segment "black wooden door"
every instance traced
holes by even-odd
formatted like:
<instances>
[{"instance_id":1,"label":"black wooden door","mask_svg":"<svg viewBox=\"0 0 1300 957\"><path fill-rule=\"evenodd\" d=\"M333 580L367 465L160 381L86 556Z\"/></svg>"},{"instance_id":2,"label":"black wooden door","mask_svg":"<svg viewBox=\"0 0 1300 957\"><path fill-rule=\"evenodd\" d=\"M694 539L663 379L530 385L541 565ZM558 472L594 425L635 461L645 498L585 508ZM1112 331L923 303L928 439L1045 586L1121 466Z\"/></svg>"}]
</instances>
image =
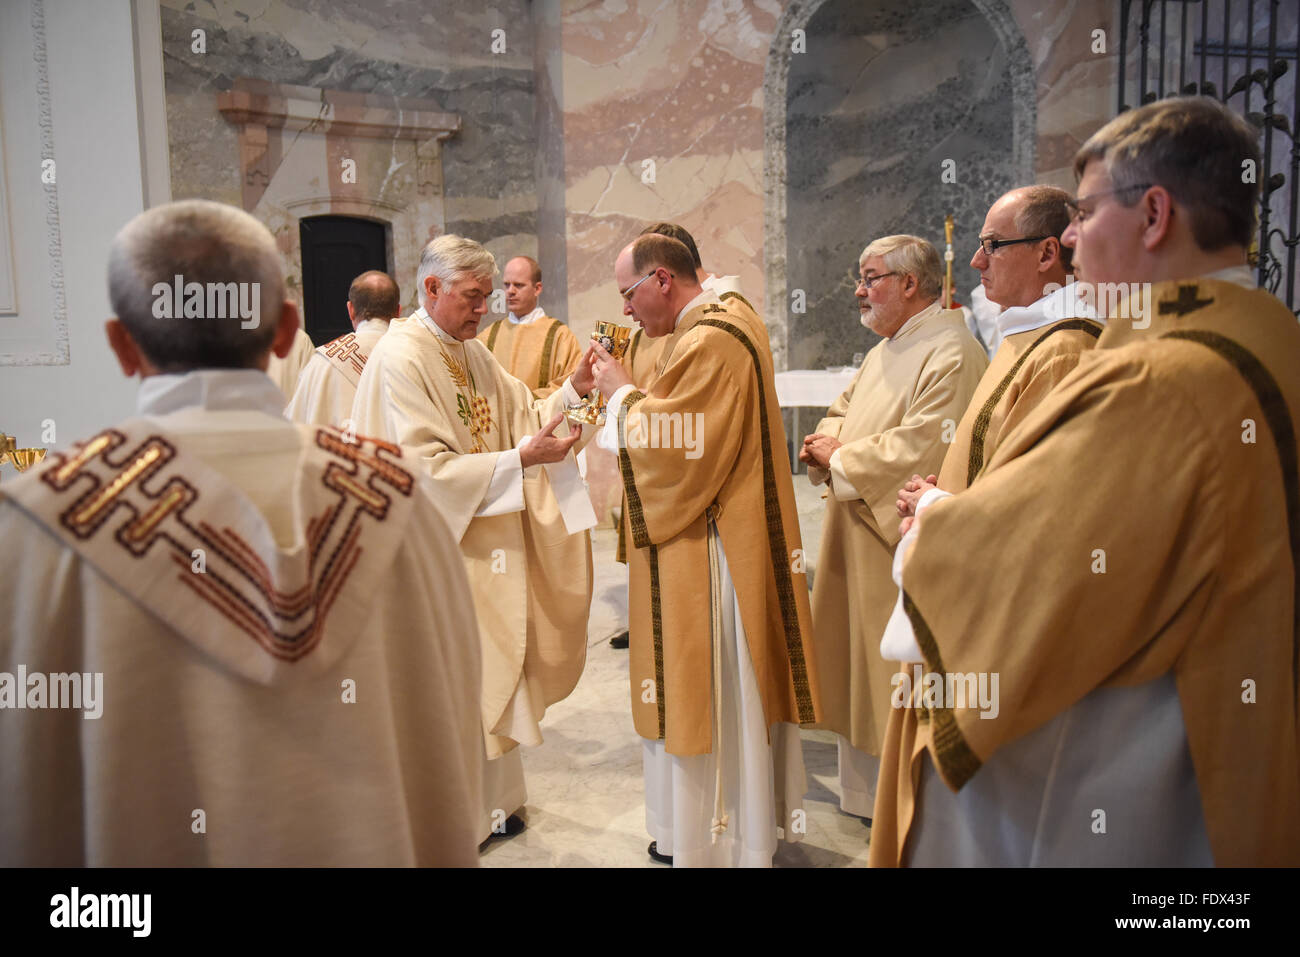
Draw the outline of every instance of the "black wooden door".
<instances>
[{"instance_id":1,"label":"black wooden door","mask_svg":"<svg viewBox=\"0 0 1300 957\"><path fill-rule=\"evenodd\" d=\"M352 330L347 310L347 294L352 281L360 273L373 269L389 272L386 253L385 226L381 223L345 216L318 216L300 220L300 231L303 274L304 328L315 344L321 345Z\"/></svg>"}]
</instances>

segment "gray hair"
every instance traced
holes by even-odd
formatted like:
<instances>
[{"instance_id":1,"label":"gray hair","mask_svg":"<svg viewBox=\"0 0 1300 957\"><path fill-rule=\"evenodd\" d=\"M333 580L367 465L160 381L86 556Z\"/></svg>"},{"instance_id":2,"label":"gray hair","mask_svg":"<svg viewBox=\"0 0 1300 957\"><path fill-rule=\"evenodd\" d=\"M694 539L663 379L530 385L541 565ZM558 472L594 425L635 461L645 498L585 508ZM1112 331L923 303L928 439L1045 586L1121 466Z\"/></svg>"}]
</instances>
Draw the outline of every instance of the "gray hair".
<instances>
[{"instance_id":1,"label":"gray hair","mask_svg":"<svg viewBox=\"0 0 1300 957\"><path fill-rule=\"evenodd\" d=\"M112 308L146 358L162 372L178 372L201 368L255 368L271 348L286 293L280 257L271 233L255 218L238 208L205 200L185 200L156 207L138 214L117 233L109 250L109 292ZM183 311L173 289L178 281L187 308ZM192 300L194 283L203 289L198 302ZM251 306L248 323L241 313L241 304ZM261 321L263 309L271 321Z\"/></svg>"},{"instance_id":2,"label":"gray hair","mask_svg":"<svg viewBox=\"0 0 1300 957\"><path fill-rule=\"evenodd\" d=\"M912 275L917 279L920 296L931 299L936 298L942 293L944 272L939 255L932 244L920 237L903 234L883 237L873 240L863 251L859 258L859 268L867 258L879 256L883 259L888 271Z\"/></svg>"},{"instance_id":3,"label":"gray hair","mask_svg":"<svg viewBox=\"0 0 1300 957\"><path fill-rule=\"evenodd\" d=\"M1160 185L1188 209L1192 235L1200 250L1213 251L1232 245L1249 247L1252 242L1259 191L1258 176L1267 176L1267 169L1245 178L1245 167L1260 171L1259 134L1249 123L1215 100L1201 95L1165 99L1120 114L1092 135L1075 154L1075 176L1081 178L1090 160L1100 160L1116 191L1116 201L1131 208L1143 196L1138 186Z\"/></svg>"},{"instance_id":4,"label":"gray hair","mask_svg":"<svg viewBox=\"0 0 1300 957\"><path fill-rule=\"evenodd\" d=\"M1066 202L1072 198L1068 192L1057 187L1038 184L1014 191L1022 201L1015 217L1015 223L1022 236L1050 236L1059 240L1071 221ZM1071 268L1073 249L1059 244L1059 256L1062 267L1068 272Z\"/></svg>"},{"instance_id":5,"label":"gray hair","mask_svg":"<svg viewBox=\"0 0 1300 957\"><path fill-rule=\"evenodd\" d=\"M417 273L417 296L422 301L424 297L425 279L433 275L442 283L451 283L466 275L478 278L493 278L498 272L494 257L480 244L467 238L452 234L445 234L432 240L423 247Z\"/></svg>"}]
</instances>

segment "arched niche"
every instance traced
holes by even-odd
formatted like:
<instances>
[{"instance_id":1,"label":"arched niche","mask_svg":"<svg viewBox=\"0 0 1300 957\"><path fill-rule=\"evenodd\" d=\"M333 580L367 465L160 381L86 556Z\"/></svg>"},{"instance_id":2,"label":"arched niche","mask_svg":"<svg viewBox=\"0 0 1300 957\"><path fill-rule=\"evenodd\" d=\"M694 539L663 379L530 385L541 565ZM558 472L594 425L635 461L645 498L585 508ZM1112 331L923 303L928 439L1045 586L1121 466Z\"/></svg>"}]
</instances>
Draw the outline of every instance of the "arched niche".
<instances>
[{"instance_id":1,"label":"arched niche","mask_svg":"<svg viewBox=\"0 0 1300 957\"><path fill-rule=\"evenodd\" d=\"M1003 0L937 0L920 15L913 0L792 0L785 10L774 37L765 72L764 249L767 319L777 368L811 368L847 364L876 340L858 325L850 274L865 243L878 236L901 232L921 234L943 250L945 213L956 217L954 277L959 301L979 280L967 265L989 204L1004 190L1033 181L1036 128L1036 91L1032 60L1018 26ZM806 312L791 312L794 291L803 289ZM943 169L950 168L956 182L943 182Z\"/></svg>"}]
</instances>

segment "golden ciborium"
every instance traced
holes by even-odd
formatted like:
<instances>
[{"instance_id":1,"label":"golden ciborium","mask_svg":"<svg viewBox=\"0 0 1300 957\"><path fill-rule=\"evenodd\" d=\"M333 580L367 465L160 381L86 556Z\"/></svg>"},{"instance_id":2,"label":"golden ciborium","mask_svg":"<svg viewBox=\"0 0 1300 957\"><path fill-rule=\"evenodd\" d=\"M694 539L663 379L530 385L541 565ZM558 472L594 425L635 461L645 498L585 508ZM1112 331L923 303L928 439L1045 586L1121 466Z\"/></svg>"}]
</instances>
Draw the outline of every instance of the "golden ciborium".
<instances>
[{"instance_id":1,"label":"golden ciborium","mask_svg":"<svg viewBox=\"0 0 1300 957\"><path fill-rule=\"evenodd\" d=\"M619 325L610 321L597 321L591 337L593 341L599 342L604 349L616 360L621 361L627 349L632 331L631 327ZM605 402L599 391L593 388L588 397L566 409L565 414L572 421L590 425L603 425L605 421Z\"/></svg>"},{"instance_id":2,"label":"golden ciborium","mask_svg":"<svg viewBox=\"0 0 1300 957\"><path fill-rule=\"evenodd\" d=\"M43 448L16 448L16 437L0 434L0 465L7 461L13 464L14 468L21 472L44 458L47 450Z\"/></svg>"}]
</instances>

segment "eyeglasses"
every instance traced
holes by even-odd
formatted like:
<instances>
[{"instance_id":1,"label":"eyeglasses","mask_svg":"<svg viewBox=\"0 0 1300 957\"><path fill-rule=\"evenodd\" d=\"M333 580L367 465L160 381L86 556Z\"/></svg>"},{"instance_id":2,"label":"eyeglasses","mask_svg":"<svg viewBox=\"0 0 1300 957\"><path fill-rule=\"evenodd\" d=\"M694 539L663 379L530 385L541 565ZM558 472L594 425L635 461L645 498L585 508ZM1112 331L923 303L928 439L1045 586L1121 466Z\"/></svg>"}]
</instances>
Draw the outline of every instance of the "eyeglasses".
<instances>
[{"instance_id":1,"label":"eyeglasses","mask_svg":"<svg viewBox=\"0 0 1300 957\"><path fill-rule=\"evenodd\" d=\"M1045 236L1036 236L1010 240L999 240L988 238L979 239L980 247L986 256L992 256L997 249L1006 246L1030 242L1041 241L1051 237Z\"/></svg>"},{"instance_id":2,"label":"eyeglasses","mask_svg":"<svg viewBox=\"0 0 1300 957\"><path fill-rule=\"evenodd\" d=\"M626 291L622 292L621 294L625 302L630 302L635 289L649 278L655 275L655 271L651 271L629 287Z\"/></svg>"},{"instance_id":3,"label":"eyeglasses","mask_svg":"<svg viewBox=\"0 0 1300 957\"><path fill-rule=\"evenodd\" d=\"M859 286L870 289L875 282L887 277L897 275L897 272L887 272L862 278L855 278L855 288Z\"/></svg>"},{"instance_id":4,"label":"eyeglasses","mask_svg":"<svg viewBox=\"0 0 1300 957\"><path fill-rule=\"evenodd\" d=\"M1081 223L1096 210L1090 210L1086 211L1082 208L1082 204L1110 195L1117 195L1132 191L1149 189L1154 184L1136 184L1095 193L1085 197L1077 197L1072 200L1068 199L1063 202L1072 221L1076 223Z\"/></svg>"}]
</instances>

